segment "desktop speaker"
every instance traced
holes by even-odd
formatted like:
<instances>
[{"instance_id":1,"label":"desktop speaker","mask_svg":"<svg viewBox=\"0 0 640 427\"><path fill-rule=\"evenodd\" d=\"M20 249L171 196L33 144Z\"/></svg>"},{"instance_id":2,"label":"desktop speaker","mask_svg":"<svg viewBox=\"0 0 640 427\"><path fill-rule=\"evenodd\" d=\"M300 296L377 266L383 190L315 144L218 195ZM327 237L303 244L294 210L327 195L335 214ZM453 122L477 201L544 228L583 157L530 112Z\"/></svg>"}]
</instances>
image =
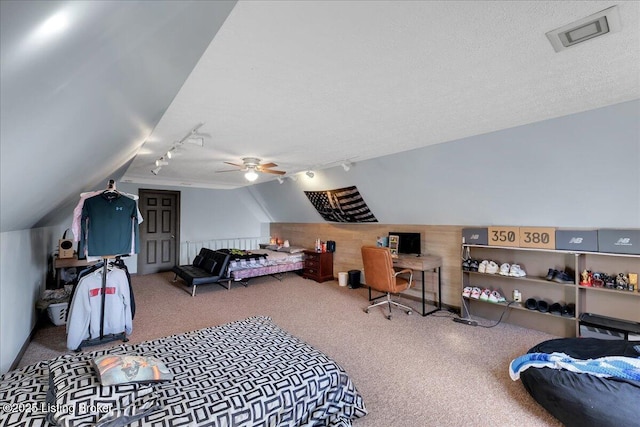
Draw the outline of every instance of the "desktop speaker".
<instances>
[{"instance_id":1,"label":"desktop speaker","mask_svg":"<svg viewBox=\"0 0 640 427\"><path fill-rule=\"evenodd\" d=\"M73 258L74 255L73 240L66 238L67 231L71 231L68 228L64 233L62 237L59 241L58 252L58 258L60 259Z\"/></svg>"}]
</instances>

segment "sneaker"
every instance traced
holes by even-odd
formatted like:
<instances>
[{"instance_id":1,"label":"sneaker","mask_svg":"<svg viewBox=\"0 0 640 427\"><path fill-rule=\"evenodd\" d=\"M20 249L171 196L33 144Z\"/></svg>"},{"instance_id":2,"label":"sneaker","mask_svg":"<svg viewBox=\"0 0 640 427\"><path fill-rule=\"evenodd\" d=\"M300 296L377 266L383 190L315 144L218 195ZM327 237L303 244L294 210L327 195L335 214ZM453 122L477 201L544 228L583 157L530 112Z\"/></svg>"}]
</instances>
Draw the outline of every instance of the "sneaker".
<instances>
[{"instance_id":1,"label":"sneaker","mask_svg":"<svg viewBox=\"0 0 640 427\"><path fill-rule=\"evenodd\" d=\"M478 260L472 259L470 260L469 271L477 272L479 267L479 263Z\"/></svg>"},{"instance_id":2,"label":"sneaker","mask_svg":"<svg viewBox=\"0 0 640 427\"><path fill-rule=\"evenodd\" d=\"M467 259L462 262L462 267L463 271L470 271L470 262L472 261Z\"/></svg>"},{"instance_id":3,"label":"sneaker","mask_svg":"<svg viewBox=\"0 0 640 427\"><path fill-rule=\"evenodd\" d=\"M471 292L470 298L475 299L479 299L479 298L481 294L481 289L477 287L474 287Z\"/></svg>"},{"instance_id":4,"label":"sneaker","mask_svg":"<svg viewBox=\"0 0 640 427\"><path fill-rule=\"evenodd\" d=\"M506 263L504 263L500 266L499 273L499 274L504 276L508 276L510 271L510 264Z\"/></svg>"},{"instance_id":5,"label":"sneaker","mask_svg":"<svg viewBox=\"0 0 640 427\"><path fill-rule=\"evenodd\" d=\"M469 298L471 294L473 288L471 287L466 287L463 289L462 296L465 298Z\"/></svg>"},{"instance_id":6,"label":"sneaker","mask_svg":"<svg viewBox=\"0 0 640 427\"><path fill-rule=\"evenodd\" d=\"M563 271L557 271L555 275L553 277L552 281L559 283L564 283L571 284L575 281L573 277L569 274Z\"/></svg>"},{"instance_id":7,"label":"sneaker","mask_svg":"<svg viewBox=\"0 0 640 427\"><path fill-rule=\"evenodd\" d=\"M489 296L489 301L495 303L502 303L506 302L506 298L500 294L501 293L496 290L494 290Z\"/></svg>"},{"instance_id":8,"label":"sneaker","mask_svg":"<svg viewBox=\"0 0 640 427\"><path fill-rule=\"evenodd\" d=\"M524 277L526 276L526 272L517 264L512 264L509 272L509 276L516 277Z\"/></svg>"},{"instance_id":9,"label":"sneaker","mask_svg":"<svg viewBox=\"0 0 640 427\"><path fill-rule=\"evenodd\" d=\"M549 268L548 272L545 278L546 280L551 281L558 272L558 271L552 268Z\"/></svg>"},{"instance_id":10,"label":"sneaker","mask_svg":"<svg viewBox=\"0 0 640 427\"><path fill-rule=\"evenodd\" d=\"M482 292L479 298L482 301L488 301L491 293L491 290L487 288L485 288Z\"/></svg>"},{"instance_id":11,"label":"sneaker","mask_svg":"<svg viewBox=\"0 0 640 427\"><path fill-rule=\"evenodd\" d=\"M481 273L486 273L486 268L488 264L488 262L487 260L483 260L479 265L478 268L478 272Z\"/></svg>"},{"instance_id":12,"label":"sneaker","mask_svg":"<svg viewBox=\"0 0 640 427\"><path fill-rule=\"evenodd\" d=\"M486 267L486 273L493 274L497 273L499 269L499 268L498 264L493 261L489 261L488 265Z\"/></svg>"}]
</instances>

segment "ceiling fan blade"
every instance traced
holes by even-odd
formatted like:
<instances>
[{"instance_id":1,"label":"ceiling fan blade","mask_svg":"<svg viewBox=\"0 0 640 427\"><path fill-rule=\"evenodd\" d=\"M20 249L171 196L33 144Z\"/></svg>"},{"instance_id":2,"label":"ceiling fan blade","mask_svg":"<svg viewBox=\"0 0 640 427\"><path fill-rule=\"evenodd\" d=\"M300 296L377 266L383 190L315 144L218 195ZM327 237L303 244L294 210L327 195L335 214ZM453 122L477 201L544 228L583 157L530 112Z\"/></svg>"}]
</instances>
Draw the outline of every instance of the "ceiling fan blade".
<instances>
[{"instance_id":1,"label":"ceiling fan blade","mask_svg":"<svg viewBox=\"0 0 640 427\"><path fill-rule=\"evenodd\" d=\"M233 172L238 172L241 170L235 169L233 170L220 170L214 172L216 173Z\"/></svg>"},{"instance_id":2,"label":"ceiling fan blade","mask_svg":"<svg viewBox=\"0 0 640 427\"><path fill-rule=\"evenodd\" d=\"M237 164L229 162L225 162L223 163L227 164L241 168L244 168L244 165Z\"/></svg>"},{"instance_id":3,"label":"ceiling fan blade","mask_svg":"<svg viewBox=\"0 0 640 427\"><path fill-rule=\"evenodd\" d=\"M270 168L275 167L278 165L274 163L265 163L267 164L262 164L257 167L262 168Z\"/></svg>"},{"instance_id":4,"label":"ceiling fan blade","mask_svg":"<svg viewBox=\"0 0 640 427\"><path fill-rule=\"evenodd\" d=\"M263 169L264 170L260 170L260 172L273 174L282 175L286 174L286 172L284 171L275 170Z\"/></svg>"}]
</instances>

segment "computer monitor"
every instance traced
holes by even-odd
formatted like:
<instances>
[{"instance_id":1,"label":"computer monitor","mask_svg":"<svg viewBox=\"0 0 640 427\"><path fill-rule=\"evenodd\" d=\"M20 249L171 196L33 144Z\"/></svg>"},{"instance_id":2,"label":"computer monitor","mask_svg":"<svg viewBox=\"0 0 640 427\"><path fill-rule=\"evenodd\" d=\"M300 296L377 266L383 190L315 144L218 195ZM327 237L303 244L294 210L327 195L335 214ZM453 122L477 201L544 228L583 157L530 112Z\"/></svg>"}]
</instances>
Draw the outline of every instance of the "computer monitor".
<instances>
[{"instance_id":1,"label":"computer monitor","mask_svg":"<svg viewBox=\"0 0 640 427\"><path fill-rule=\"evenodd\" d=\"M408 254L419 255L422 253L421 246L421 233L397 232L389 232L389 235L395 235L399 237L398 250L398 254Z\"/></svg>"}]
</instances>

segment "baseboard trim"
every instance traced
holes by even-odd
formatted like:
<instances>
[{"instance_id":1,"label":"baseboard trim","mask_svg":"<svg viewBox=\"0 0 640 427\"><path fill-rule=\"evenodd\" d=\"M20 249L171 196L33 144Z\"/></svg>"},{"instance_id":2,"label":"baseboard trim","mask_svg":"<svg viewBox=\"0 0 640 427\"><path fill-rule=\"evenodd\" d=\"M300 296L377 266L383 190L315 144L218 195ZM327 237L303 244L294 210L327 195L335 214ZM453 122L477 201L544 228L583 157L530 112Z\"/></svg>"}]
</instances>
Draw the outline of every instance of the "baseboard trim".
<instances>
[{"instance_id":1,"label":"baseboard trim","mask_svg":"<svg viewBox=\"0 0 640 427\"><path fill-rule=\"evenodd\" d=\"M46 310L39 314L34 326L31 331L29 335L23 344L21 348L16 357L12 363L9 369L10 371L16 369L25 353L29 345L33 339L38 328L39 323L42 321L42 316L46 314Z\"/></svg>"}]
</instances>

